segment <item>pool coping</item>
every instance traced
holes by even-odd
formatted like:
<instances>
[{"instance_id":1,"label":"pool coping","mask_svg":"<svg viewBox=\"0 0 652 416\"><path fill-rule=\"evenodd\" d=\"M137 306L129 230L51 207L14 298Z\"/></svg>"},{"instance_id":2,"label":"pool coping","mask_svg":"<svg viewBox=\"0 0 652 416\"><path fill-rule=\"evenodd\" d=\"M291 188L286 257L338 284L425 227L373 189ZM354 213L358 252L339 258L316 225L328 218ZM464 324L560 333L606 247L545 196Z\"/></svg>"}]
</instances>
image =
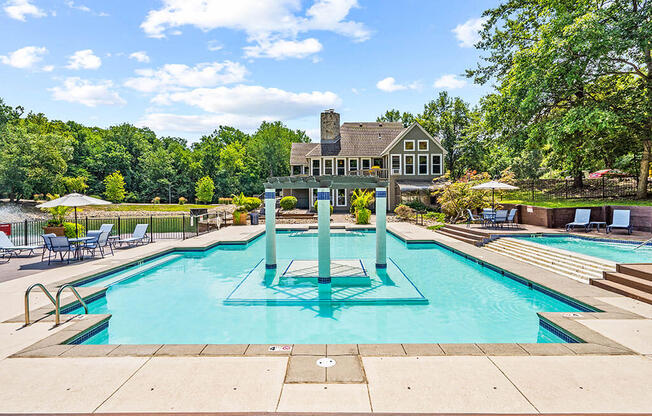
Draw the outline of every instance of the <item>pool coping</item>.
<instances>
[{"instance_id":1,"label":"pool coping","mask_svg":"<svg viewBox=\"0 0 652 416\"><path fill-rule=\"evenodd\" d=\"M346 355L368 356L479 355L489 356L502 355L638 355L633 351L576 321L583 319L645 319L637 314L601 301L596 297L612 296L616 295L598 288L579 283L545 270L496 255L487 260L488 255L485 250L442 236L416 226L419 236L415 237L413 232L403 232L402 228L389 223L388 231L407 244L433 243L515 280L530 283L549 292L588 307L594 311L570 313L566 312L543 312L538 314L540 320L579 341L575 343L481 343L447 344L443 343L417 344L285 344L289 348L272 350L268 344L155 344L90 345L70 343L109 323L111 315L74 315L62 314L62 323L72 323L60 331L42 339L10 356L10 358L145 356L272 356L319 355L323 350L328 354L328 346L337 351L347 351ZM218 239L198 244L179 244L161 249L138 259L75 275L47 286L50 290L67 283L74 283L93 278L98 279L108 274L178 251L206 251L219 245L238 244L245 245L264 234L264 227L259 228L239 239ZM49 305L29 311L35 322L54 322L53 308ZM79 287L80 294L86 300L93 300L104 295L107 287ZM290 231L317 229L316 224L302 224L298 226L279 226L277 230ZM358 226L336 225L332 229L363 230L375 229L373 226ZM62 311L79 306L78 302L71 298L63 304ZM24 322L24 314L10 319L5 323ZM522 277L519 268L532 269L529 278ZM552 280L540 282L541 275L553 276ZM602 292L599 296L591 293L597 291ZM300 353L295 353L297 346Z\"/></svg>"}]
</instances>

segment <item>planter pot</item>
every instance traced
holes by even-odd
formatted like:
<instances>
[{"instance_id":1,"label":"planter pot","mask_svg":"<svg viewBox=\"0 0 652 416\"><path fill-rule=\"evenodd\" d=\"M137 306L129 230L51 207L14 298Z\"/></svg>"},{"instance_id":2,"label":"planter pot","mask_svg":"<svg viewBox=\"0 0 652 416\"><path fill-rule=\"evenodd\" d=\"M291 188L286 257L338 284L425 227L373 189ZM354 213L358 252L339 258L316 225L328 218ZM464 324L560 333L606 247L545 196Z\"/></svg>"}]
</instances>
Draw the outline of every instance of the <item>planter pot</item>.
<instances>
[{"instance_id":1,"label":"planter pot","mask_svg":"<svg viewBox=\"0 0 652 416\"><path fill-rule=\"evenodd\" d=\"M247 225L247 221L248 213L244 212L239 214L239 217L235 212L233 215L233 225Z\"/></svg>"},{"instance_id":2,"label":"planter pot","mask_svg":"<svg viewBox=\"0 0 652 416\"><path fill-rule=\"evenodd\" d=\"M65 236L65 227L55 227L45 226L47 227L43 227L43 230L44 234L54 234L57 236Z\"/></svg>"}]
</instances>

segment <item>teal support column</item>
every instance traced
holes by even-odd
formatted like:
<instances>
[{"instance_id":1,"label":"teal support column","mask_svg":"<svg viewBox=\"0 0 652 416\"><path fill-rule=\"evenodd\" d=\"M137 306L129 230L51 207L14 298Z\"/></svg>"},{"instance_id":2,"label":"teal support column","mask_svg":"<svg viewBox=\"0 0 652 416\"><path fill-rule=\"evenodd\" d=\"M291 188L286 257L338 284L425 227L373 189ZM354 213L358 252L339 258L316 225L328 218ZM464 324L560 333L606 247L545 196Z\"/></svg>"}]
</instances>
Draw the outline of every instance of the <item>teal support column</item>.
<instances>
[{"instance_id":1,"label":"teal support column","mask_svg":"<svg viewBox=\"0 0 652 416\"><path fill-rule=\"evenodd\" d=\"M321 298L328 294L330 297L331 287L331 273L330 266L331 262L330 243L330 190L327 188L318 188L317 196L318 202L318 285Z\"/></svg>"},{"instance_id":2,"label":"teal support column","mask_svg":"<svg viewBox=\"0 0 652 416\"><path fill-rule=\"evenodd\" d=\"M265 200L265 213L266 235L265 234L266 242L266 262L265 260L266 269L276 269L276 246L275 223L276 194L274 189L266 189L264 194Z\"/></svg>"},{"instance_id":3,"label":"teal support column","mask_svg":"<svg viewBox=\"0 0 652 416\"><path fill-rule=\"evenodd\" d=\"M377 188L375 193L376 207L376 268L387 268L386 253L386 223L387 201L387 192L386 188Z\"/></svg>"}]
</instances>

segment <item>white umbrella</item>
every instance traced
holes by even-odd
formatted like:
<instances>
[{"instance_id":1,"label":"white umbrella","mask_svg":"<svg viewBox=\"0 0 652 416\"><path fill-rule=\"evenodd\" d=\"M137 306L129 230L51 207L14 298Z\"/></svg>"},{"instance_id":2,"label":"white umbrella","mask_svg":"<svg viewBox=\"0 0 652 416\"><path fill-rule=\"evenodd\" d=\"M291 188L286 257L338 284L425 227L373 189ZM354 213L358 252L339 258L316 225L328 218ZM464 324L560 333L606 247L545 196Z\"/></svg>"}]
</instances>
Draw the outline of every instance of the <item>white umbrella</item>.
<instances>
[{"instance_id":1,"label":"white umbrella","mask_svg":"<svg viewBox=\"0 0 652 416\"><path fill-rule=\"evenodd\" d=\"M496 181L492 181L484 183L472 187L471 189L478 190L487 190L492 189L492 209L495 209L494 198L495 190L512 190L519 189L518 187L503 183Z\"/></svg>"},{"instance_id":2,"label":"white umbrella","mask_svg":"<svg viewBox=\"0 0 652 416\"><path fill-rule=\"evenodd\" d=\"M38 208L52 208L61 206L70 207L74 207L75 222L76 228L76 237L78 237L77 220L77 207L93 205L108 205L112 203L110 202L77 193L72 193L56 199L37 205Z\"/></svg>"}]
</instances>

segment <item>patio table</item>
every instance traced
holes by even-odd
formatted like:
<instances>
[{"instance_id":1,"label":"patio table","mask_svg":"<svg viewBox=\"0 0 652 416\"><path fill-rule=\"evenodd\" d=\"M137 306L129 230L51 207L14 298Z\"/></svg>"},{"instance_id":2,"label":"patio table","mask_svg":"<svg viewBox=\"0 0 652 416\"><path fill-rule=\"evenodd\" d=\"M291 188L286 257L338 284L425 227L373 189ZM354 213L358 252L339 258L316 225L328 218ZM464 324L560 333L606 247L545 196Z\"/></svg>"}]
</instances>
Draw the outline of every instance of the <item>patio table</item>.
<instances>
[{"instance_id":1,"label":"patio table","mask_svg":"<svg viewBox=\"0 0 652 416\"><path fill-rule=\"evenodd\" d=\"M75 245L76 246L75 253L75 258L81 260L83 260L83 256L81 255L82 251L81 249L83 244L87 241L93 240L96 237L80 237L76 238L72 238L68 240L70 243Z\"/></svg>"},{"instance_id":2,"label":"patio table","mask_svg":"<svg viewBox=\"0 0 652 416\"><path fill-rule=\"evenodd\" d=\"M596 221L591 221L588 226L589 229L596 229L599 234L600 230L600 226L604 226L606 228L607 223L606 222Z\"/></svg>"}]
</instances>

